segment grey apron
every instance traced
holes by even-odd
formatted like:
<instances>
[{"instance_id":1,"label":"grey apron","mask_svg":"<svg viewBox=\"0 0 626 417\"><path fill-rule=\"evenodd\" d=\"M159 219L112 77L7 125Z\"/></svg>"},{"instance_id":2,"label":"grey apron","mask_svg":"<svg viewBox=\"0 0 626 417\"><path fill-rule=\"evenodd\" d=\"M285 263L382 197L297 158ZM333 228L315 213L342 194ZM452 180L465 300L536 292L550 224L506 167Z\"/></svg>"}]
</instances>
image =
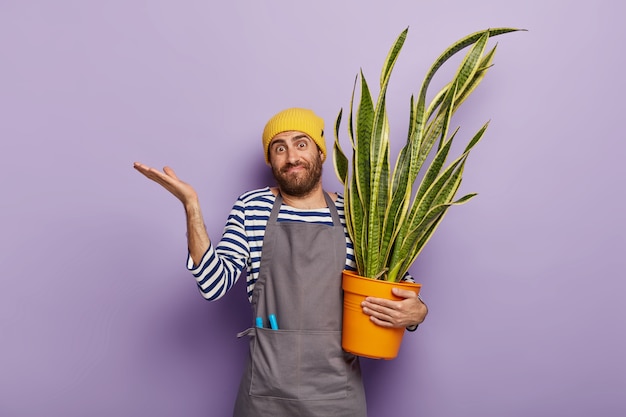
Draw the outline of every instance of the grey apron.
<instances>
[{"instance_id":1,"label":"grey apron","mask_svg":"<svg viewBox=\"0 0 626 417\"><path fill-rule=\"evenodd\" d=\"M332 199L324 192L326 202L333 217L333 226L296 222L276 222L283 201L280 193L276 198L265 232L259 276L252 295L253 322L259 317L263 322L263 328L251 327L241 334L250 336L250 350L248 363L241 381L234 410L234 417L262 416L275 417L364 417L367 413L359 359L341 349L342 304L341 273L345 266L346 246L344 230ZM277 318L278 330L271 329L267 318L272 314Z\"/></svg>"}]
</instances>

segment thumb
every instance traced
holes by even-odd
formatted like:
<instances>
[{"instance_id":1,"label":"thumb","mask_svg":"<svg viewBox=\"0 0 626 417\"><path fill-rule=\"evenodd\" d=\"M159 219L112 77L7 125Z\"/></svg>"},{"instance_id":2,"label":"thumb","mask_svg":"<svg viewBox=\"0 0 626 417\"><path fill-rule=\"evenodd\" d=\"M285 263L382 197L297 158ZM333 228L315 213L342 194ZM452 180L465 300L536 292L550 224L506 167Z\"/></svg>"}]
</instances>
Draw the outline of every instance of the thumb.
<instances>
[{"instance_id":1,"label":"thumb","mask_svg":"<svg viewBox=\"0 0 626 417\"><path fill-rule=\"evenodd\" d=\"M402 289L401 288L393 287L392 289L392 293L396 296L403 298L413 298L417 297L417 293L413 291Z\"/></svg>"},{"instance_id":2,"label":"thumb","mask_svg":"<svg viewBox=\"0 0 626 417\"><path fill-rule=\"evenodd\" d=\"M178 180L178 178L173 169L168 166L165 166L163 169L164 173L173 178L177 180Z\"/></svg>"}]
</instances>

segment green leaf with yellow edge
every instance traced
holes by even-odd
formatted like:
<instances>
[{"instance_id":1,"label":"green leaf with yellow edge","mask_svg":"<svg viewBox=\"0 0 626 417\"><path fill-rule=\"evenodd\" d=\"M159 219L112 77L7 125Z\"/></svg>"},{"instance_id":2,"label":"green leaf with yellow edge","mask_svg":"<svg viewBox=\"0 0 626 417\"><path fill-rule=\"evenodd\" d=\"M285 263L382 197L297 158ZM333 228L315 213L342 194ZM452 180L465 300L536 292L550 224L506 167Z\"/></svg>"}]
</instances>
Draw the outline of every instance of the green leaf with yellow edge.
<instances>
[{"instance_id":1,"label":"green leaf with yellow edge","mask_svg":"<svg viewBox=\"0 0 626 417\"><path fill-rule=\"evenodd\" d=\"M362 70L355 80L348 118L348 133L352 150L352 164L350 164L339 143L340 122L342 115L340 111L335 128L334 161L336 173L344 185L346 226L353 242L358 273L376 279L401 280L439 225L450 207L466 203L477 194L472 193L454 200L461 183L465 164L470 151L483 138L488 122L472 137L462 154L451 162L447 162L453 143L460 134L459 127L448 137L454 114L481 82L492 65L496 47L487 51L488 40L492 37L519 30L512 28L496 28L473 33L459 40L444 50L427 72L416 98L411 94L408 134L394 166L390 166L390 129L386 106L386 95L390 78L408 34L407 28L397 37L386 57L380 76L380 90L375 105ZM452 77L427 103L428 89L437 71L451 58L465 48L469 48ZM360 91L354 126L353 116L357 84Z\"/></svg>"}]
</instances>

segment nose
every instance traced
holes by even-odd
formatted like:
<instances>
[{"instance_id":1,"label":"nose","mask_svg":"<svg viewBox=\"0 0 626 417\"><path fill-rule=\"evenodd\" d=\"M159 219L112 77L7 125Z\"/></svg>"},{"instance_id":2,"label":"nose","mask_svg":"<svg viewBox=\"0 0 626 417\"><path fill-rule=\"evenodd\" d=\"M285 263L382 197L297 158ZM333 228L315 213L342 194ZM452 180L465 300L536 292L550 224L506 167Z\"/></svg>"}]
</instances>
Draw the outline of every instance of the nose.
<instances>
[{"instance_id":1,"label":"nose","mask_svg":"<svg viewBox=\"0 0 626 417\"><path fill-rule=\"evenodd\" d=\"M290 146L287 150L287 162L294 164L298 162L300 157L300 156L295 148L291 147Z\"/></svg>"}]
</instances>

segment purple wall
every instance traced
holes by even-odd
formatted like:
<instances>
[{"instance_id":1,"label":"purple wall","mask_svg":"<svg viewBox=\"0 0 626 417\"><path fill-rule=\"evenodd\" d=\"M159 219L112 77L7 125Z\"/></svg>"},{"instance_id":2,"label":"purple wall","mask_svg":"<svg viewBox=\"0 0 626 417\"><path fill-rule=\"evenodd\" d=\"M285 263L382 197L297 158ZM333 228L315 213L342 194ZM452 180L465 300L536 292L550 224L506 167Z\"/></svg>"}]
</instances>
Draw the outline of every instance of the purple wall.
<instances>
[{"instance_id":1,"label":"purple wall","mask_svg":"<svg viewBox=\"0 0 626 417\"><path fill-rule=\"evenodd\" d=\"M422 283L431 311L426 323L405 339L399 358L391 362L364 361L370 417L401 416L456 417L626 416L625 229L623 99L626 92L623 73L626 5L619 1L571 2L560 0L497 1L260 1L236 2L182 1L36 1L6 0L0 1L0 159L2 195L0 202L0 416L229 416L247 346L234 335L247 326L249 314L242 284L216 304L203 301L184 266L186 251L183 209L175 199L131 169L135 159L158 167L168 164L199 190L210 235L217 239L235 197L246 189L266 185L270 178L261 156L260 133L266 118L288 106L312 107L326 119L330 132L339 108L348 106L353 80L360 66L374 86L387 50L401 29L411 27L389 91L392 132L397 143L405 139L408 103L429 65L447 45L470 32L496 26L524 27L530 31L499 37L495 67L455 121L466 139L486 120L493 120L486 136L469 160L463 190L480 192L475 201L452 210L412 270ZM327 189L340 190L330 163L324 172Z\"/></svg>"}]
</instances>

